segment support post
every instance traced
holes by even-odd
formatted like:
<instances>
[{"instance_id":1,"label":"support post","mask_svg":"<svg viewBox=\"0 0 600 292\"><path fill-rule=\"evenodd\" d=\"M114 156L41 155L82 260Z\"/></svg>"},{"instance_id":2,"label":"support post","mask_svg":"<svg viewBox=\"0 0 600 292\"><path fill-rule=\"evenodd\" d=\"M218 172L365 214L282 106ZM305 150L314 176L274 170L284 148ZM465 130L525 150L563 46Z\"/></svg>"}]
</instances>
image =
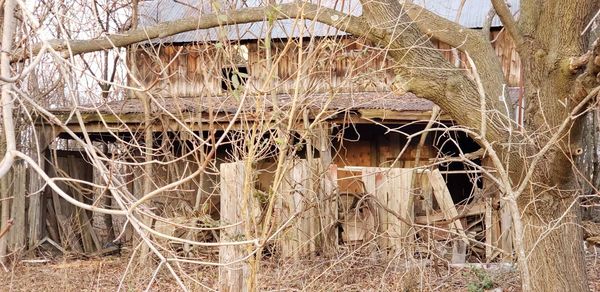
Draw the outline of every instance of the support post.
<instances>
[{"instance_id":1,"label":"support post","mask_svg":"<svg viewBox=\"0 0 600 292\"><path fill-rule=\"evenodd\" d=\"M242 210L244 194L243 192L244 188L245 168L243 161L238 162L221 164L220 169L221 182L220 189L220 220L222 225L234 224L234 226L220 230L220 241L238 241L244 238L245 232L244 216ZM220 291L230 292L237 291L248 291L248 285L250 273L250 266L247 260L242 260L247 254L247 250L248 246L242 245L219 246L219 262L223 265L219 267L219 283ZM241 222L243 224L235 224Z\"/></svg>"},{"instance_id":2,"label":"support post","mask_svg":"<svg viewBox=\"0 0 600 292\"><path fill-rule=\"evenodd\" d=\"M338 201L337 172L337 165L333 164L329 164L319 179L319 190L318 194L320 225L320 232L322 235L321 247L322 251L325 255L333 255L337 251L339 238L337 229L338 219Z\"/></svg>"},{"instance_id":3,"label":"support post","mask_svg":"<svg viewBox=\"0 0 600 292\"><path fill-rule=\"evenodd\" d=\"M318 200L319 206L318 210L320 219L320 231L322 234L320 247L325 255L332 255L336 252L339 239L337 230L338 218L338 197L337 174L337 166L332 164L331 125L324 122L319 124L316 130L315 147L319 150L318 169L318 182L319 180Z\"/></svg>"}]
</instances>

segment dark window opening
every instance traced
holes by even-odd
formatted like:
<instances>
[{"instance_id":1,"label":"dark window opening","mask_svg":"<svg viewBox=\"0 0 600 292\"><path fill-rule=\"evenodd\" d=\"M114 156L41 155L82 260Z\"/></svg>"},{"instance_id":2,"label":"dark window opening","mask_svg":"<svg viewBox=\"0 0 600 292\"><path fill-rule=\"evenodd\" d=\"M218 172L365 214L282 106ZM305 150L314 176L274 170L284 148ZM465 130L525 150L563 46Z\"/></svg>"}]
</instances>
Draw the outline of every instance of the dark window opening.
<instances>
[{"instance_id":1,"label":"dark window opening","mask_svg":"<svg viewBox=\"0 0 600 292\"><path fill-rule=\"evenodd\" d=\"M228 91L235 90L245 85L247 81L248 77L248 71L247 67L239 66L241 67L230 67L222 69L222 77L221 86L222 90Z\"/></svg>"},{"instance_id":2,"label":"dark window opening","mask_svg":"<svg viewBox=\"0 0 600 292\"><path fill-rule=\"evenodd\" d=\"M475 168L464 163L460 162L453 162L451 163L445 163L439 166L440 171L445 172L444 176L446 180L448 189L455 204L465 204L469 203L473 200L477 190L483 188L483 182L481 178L481 174L477 173ZM442 153L447 156L454 157L458 157L460 152L467 153L473 152L481 148L474 140L463 133L455 133L449 134L445 133L436 137L434 141L434 146ZM481 159L476 159L472 161L477 165L481 165Z\"/></svg>"}]
</instances>

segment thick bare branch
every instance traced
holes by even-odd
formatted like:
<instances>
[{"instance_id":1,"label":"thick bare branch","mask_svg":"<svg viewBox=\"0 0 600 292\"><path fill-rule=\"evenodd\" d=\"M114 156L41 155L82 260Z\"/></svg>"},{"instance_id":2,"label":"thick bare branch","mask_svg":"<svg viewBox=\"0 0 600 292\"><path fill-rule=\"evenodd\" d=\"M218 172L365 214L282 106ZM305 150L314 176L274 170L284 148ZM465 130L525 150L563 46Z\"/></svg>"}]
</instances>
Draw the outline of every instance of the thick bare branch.
<instances>
[{"instance_id":1,"label":"thick bare branch","mask_svg":"<svg viewBox=\"0 0 600 292\"><path fill-rule=\"evenodd\" d=\"M475 42L479 44L484 41L479 32L463 26L457 23L440 16L439 16L424 8L415 4L405 3L404 6L408 15L418 26L422 32L434 38L460 50L464 50L471 44Z\"/></svg>"},{"instance_id":2,"label":"thick bare branch","mask_svg":"<svg viewBox=\"0 0 600 292\"><path fill-rule=\"evenodd\" d=\"M491 0L492 4L503 25L515 42L517 48L523 44L524 40L523 35L518 26L508 6L504 0Z\"/></svg>"},{"instance_id":3,"label":"thick bare branch","mask_svg":"<svg viewBox=\"0 0 600 292\"><path fill-rule=\"evenodd\" d=\"M419 96L433 101L454 118L461 123L470 127L479 128L481 123L480 119L471 115L465 115L465 108L469 107L474 111L479 111L479 95L475 85L463 70L456 70L455 66L449 63L437 52L431 49L431 44L424 44L422 34L425 33L463 51L468 52L478 66L484 85L486 94L488 99L487 104L491 111L496 111L507 117L512 114L506 112L504 104L500 103L497 97L502 95L502 84L505 83L501 66L490 43L479 32L465 28L430 12L419 6L406 3L393 9L394 5L369 2L364 2L363 6L365 21L369 22L372 27L387 29L389 32L384 43L388 44L390 51L389 55L396 60L401 60L397 74L406 82L405 89L414 93ZM500 129L493 129L488 132L500 140ZM430 64L436 63L440 70L430 70ZM401 31L402 35L395 35L395 31Z\"/></svg>"},{"instance_id":4,"label":"thick bare branch","mask_svg":"<svg viewBox=\"0 0 600 292\"><path fill-rule=\"evenodd\" d=\"M0 177L3 177L10 169L14 161L16 146L15 129L13 117L13 112L14 108L13 99L11 94L13 83L3 83L1 87L1 100L0 104L2 111L2 120L6 146L4 156L0 162ZM8 53L12 48L16 22L14 14L16 6L16 2L12 1L8 1L5 5L5 10L2 31L2 41L0 55L0 76L6 80L11 80L11 70Z\"/></svg>"},{"instance_id":5,"label":"thick bare branch","mask_svg":"<svg viewBox=\"0 0 600 292\"><path fill-rule=\"evenodd\" d=\"M221 26L256 22L265 20L268 15L277 19L283 19L304 18L321 22L332 26L357 36L370 37L370 30L364 28L368 26L358 17L345 14L330 8L326 8L310 3L292 3L276 6L271 6L251 8L229 11L225 14L212 13L196 17L161 23L153 26L135 29L118 34L111 34L99 39L77 40L52 40L48 42L51 48L57 51L75 55L121 47L157 38L167 37L180 33L201 29L207 29ZM12 54L12 62L28 58L29 50L19 50ZM30 51L36 55L43 47L43 43L37 43Z\"/></svg>"},{"instance_id":6,"label":"thick bare branch","mask_svg":"<svg viewBox=\"0 0 600 292\"><path fill-rule=\"evenodd\" d=\"M488 13L484 22L483 26L481 30L482 34L487 38L491 37L490 36L492 23L494 18L496 15L496 13L494 9L492 7Z\"/></svg>"}]
</instances>

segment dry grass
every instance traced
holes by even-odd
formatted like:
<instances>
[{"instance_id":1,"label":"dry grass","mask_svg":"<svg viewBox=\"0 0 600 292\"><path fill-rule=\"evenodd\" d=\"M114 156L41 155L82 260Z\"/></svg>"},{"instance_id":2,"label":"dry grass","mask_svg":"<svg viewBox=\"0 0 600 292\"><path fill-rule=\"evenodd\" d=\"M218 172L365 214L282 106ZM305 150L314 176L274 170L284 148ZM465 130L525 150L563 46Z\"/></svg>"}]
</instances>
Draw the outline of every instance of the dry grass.
<instances>
[{"instance_id":1,"label":"dry grass","mask_svg":"<svg viewBox=\"0 0 600 292\"><path fill-rule=\"evenodd\" d=\"M337 259L316 259L295 261L270 259L264 261L259 273L259 281L261 291L295 291L299 290L314 291L467 291L469 284L480 284L481 278L476 275L476 269L469 268L457 269L444 266L432 267L430 261L426 264L408 263L403 260L379 261L357 255L341 256ZM0 273L0 291L116 291L122 279L123 291L139 291L147 287L150 276L135 270L123 277L129 258L125 255L121 257L115 256L83 260L71 259L57 259L44 263L36 263L20 262L12 267L12 271L8 273ZM209 291L203 284L214 289L217 285L218 269L196 266L181 266L179 272L186 275L182 277L184 281L192 291ZM518 277L514 271L491 270L485 272L494 285L506 291L520 291ZM588 257L588 273L591 291L600 291L600 254L590 253ZM151 290L156 291L176 291L180 289L164 269L158 276Z\"/></svg>"}]
</instances>

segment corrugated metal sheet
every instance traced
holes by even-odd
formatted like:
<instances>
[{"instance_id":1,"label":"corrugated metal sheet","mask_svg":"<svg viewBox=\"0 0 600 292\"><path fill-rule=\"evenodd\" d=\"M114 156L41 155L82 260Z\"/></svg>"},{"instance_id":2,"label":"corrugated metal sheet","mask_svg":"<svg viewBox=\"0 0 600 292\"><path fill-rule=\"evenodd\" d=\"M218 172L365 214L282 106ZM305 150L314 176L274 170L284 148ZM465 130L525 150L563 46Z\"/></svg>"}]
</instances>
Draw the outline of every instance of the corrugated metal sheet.
<instances>
[{"instance_id":1,"label":"corrugated metal sheet","mask_svg":"<svg viewBox=\"0 0 600 292\"><path fill-rule=\"evenodd\" d=\"M160 22L176 20L214 12L216 7L211 6L211 0L154 0L141 2L139 9L141 26L150 26ZM223 39L246 40L264 38L267 30L266 21L247 24L233 25L215 29L201 30L183 33L162 39L163 42L195 42L212 41ZM289 19L278 21L275 25L272 34L274 38L284 38L304 36L327 36L344 35L345 33L337 29L321 23L306 20L298 21ZM488 12L491 8L490 0L466 0L458 23L471 28L478 28L482 26ZM414 3L418 4L439 15L451 20L455 20L462 0L415 0ZM358 16L362 14L362 7L358 0L310 0L306 1L353 15ZM221 3L219 9L224 10L247 7L259 7L267 5L265 0L222 0L214 3ZM519 0L509 0L513 13L517 13L519 6ZM275 0L279 4L295 2L293 0ZM493 21L493 26L502 26L497 17Z\"/></svg>"},{"instance_id":2,"label":"corrugated metal sheet","mask_svg":"<svg viewBox=\"0 0 600 292\"><path fill-rule=\"evenodd\" d=\"M465 27L474 28L480 28L482 27L488 13L492 7L491 0L464 0L465 2L458 22ZM463 0L415 0L412 2L450 20L455 21L458 15L461 4ZM511 13L512 11L514 16L519 9L520 0L508 0L507 2L510 6ZM497 16L493 18L492 27L498 27L503 26Z\"/></svg>"},{"instance_id":3,"label":"corrugated metal sheet","mask_svg":"<svg viewBox=\"0 0 600 292\"><path fill-rule=\"evenodd\" d=\"M216 11L207 0L180 0L176 2L172 0L156 0L142 2L139 9L141 26L148 26L167 21L171 21L212 12ZM182 33L161 40L165 42L192 42L213 41L225 38L225 39L246 40L264 38L267 30L267 23L266 21L247 24L232 25L219 28ZM324 24L307 20L301 21L292 19L276 21L272 34L273 38L285 38L302 36L322 36L345 35L342 31ZM357 16L362 13L362 8L358 1L330 0L310 0L309 2ZM237 8L266 6L265 2L260 0L222 1L221 9L226 10ZM292 0L277 0L279 4L295 2Z\"/></svg>"}]
</instances>

